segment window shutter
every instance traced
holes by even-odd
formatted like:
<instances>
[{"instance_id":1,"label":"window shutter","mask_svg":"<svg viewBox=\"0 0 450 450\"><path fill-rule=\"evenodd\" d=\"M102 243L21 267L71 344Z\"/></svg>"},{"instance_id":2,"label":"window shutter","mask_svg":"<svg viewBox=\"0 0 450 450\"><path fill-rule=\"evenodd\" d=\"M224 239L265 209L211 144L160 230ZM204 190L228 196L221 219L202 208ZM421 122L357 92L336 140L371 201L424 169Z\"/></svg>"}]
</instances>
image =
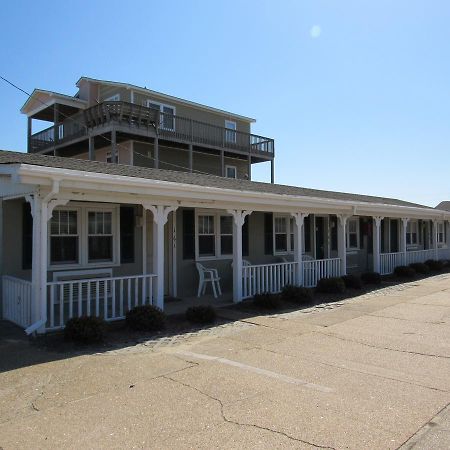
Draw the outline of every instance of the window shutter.
<instances>
[{"instance_id":1,"label":"window shutter","mask_svg":"<svg viewBox=\"0 0 450 450\"><path fill-rule=\"evenodd\" d=\"M249 256L249 216L246 216L245 219L242 229L242 252L243 256Z\"/></svg>"},{"instance_id":2,"label":"window shutter","mask_svg":"<svg viewBox=\"0 0 450 450\"><path fill-rule=\"evenodd\" d=\"M312 215L310 215L304 218L304 226L305 246L305 252L311 252L311 219Z\"/></svg>"},{"instance_id":3,"label":"window shutter","mask_svg":"<svg viewBox=\"0 0 450 450\"><path fill-rule=\"evenodd\" d=\"M183 233L183 260L191 260L195 259L195 213L194 209L184 209L182 215L183 223L182 227Z\"/></svg>"},{"instance_id":4,"label":"window shutter","mask_svg":"<svg viewBox=\"0 0 450 450\"><path fill-rule=\"evenodd\" d=\"M33 236L33 219L31 213L31 208L29 202L23 203L22 220L22 267L25 271L32 268L32 258Z\"/></svg>"},{"instance_id":5,"label":"window shutter","mask_svg":"<svg viewBox=\"0 0 450 450\"><path fill-rule=\"evenodd\" d=\"M120 235L121 263L133 263L135 260L135 211L134 207L124 206L125 207L120 206Z\"/></svg>"},{"instance_id":6,"label":"window shutter","mask_svg":"<svg viewBox=\"0 0 450 450\"><path fill-rule=\"evenodd\" d=\"M264 216L264 251L265 255L273 255L274 251L273 250L273 214L271 213L265 213Z\"/></svg>"}]
</instances>

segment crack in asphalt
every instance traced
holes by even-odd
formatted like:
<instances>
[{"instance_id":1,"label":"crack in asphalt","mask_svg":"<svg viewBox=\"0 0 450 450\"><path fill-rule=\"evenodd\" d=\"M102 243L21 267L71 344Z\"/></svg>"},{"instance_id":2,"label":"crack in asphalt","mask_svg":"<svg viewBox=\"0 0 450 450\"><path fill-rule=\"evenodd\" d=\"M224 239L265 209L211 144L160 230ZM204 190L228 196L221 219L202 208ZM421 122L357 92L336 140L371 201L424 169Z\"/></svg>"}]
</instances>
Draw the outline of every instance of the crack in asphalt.
<instances>
[{"instance_id":1,"label":"crack in asphalt","mask_svg":"<svg viewBox=\"0 0 450 450\"><path fill-rule=\"evenodd\" d=\"M312 447L316 448L332 450L337 450L333 447L320 445L293 436L281 431L266 427L255 424L239 422L231 419L227 417L224 410L225 406L221 400L195 387L181 381L172 378L168 376L164 376L162 377L182 386L186 387L193 390L210 399L218 403L220 407L220 411L222 419L227 423L233 424L239 426L250 427L255 428L273 433L283 436L291 440L303 443Z\"/></svg>"},{"instance_id":2,"label":"crack in asphalt","mask_svg":"<svg viewBox=\"0 0 450 450\"><path fill-rule=\"evenodd\" d=\"M368 313L367 316L379 318L385 318L404 321L416 323L428 324L439 325L447 323L444 321L425 321L415 320L386 315L380 314ZM381 311L383 310L378 310Z\"/></svg>"},{"instance_id":3,"label":"crack in asphalt","mask_svg":"<svg viewBox=\"0 0 450 450\"><path fill-rule=\"evenodd\" d=\"M450 356L439 355L430 353L426 353L404 350L396 349L388 347L384 347L366 343L365 342L347 338L332 334L320 332L320 331L315 330L311 333L315 333L338 339L343 341L356 343L367 347L379 349L383 350L387 350L396 352L409 354L422 356L433 357L443 359L450 359Z\"/></svg>"}]
</instances>

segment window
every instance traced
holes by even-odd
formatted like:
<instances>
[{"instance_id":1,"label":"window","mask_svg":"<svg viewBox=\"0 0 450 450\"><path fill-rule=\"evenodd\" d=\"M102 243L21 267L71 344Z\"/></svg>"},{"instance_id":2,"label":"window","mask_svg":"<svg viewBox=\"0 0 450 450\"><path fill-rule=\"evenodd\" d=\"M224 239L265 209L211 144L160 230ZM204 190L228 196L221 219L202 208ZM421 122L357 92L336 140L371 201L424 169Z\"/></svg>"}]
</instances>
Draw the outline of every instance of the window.
<instances>
[{"instance_id":1,"label":"window","mask_svg":"<svg viewBox=\"0 0 450 450\"><path fill-rule=\"evenodd\" d=\"M175 107L168 105L162 104L151 100L147 100L147 107L160 110L160 128L170 131L175 131L175 119L176 111Z\"/></svg>"},{"instance_id":2,"label":"window","mask_svg":"<svg viewBox=\"0 0 450 450\"><path fill-rule=\"evenodd\" d=\"M445 223L443 222L438 222L437 225L437 240L438 244L444 244L445 242Z\"/></svg>"},{"instance_id":3,"label":"window","mask_svg":"<svg viewBox=\"0 0 450 450\"><path fill-rule=\"evenodd\" d=\"M347 223L347 229L346 227L347 233L347 249L352 250L360 249L359 248L360 241L359 226L359 218L350 218Z\"/></svg>"},{"instance_id":4,"label":"window","mask_svg":"<svg viewBox=\"0 0 450 450\"><path fill-rule=\"evenodd\" d=\"M117 153L116 151L115 160L114 162L113 159L112 152L110 151L106 153L106 162L109 163L119 163L118 151Z\"/></svg>"},{"instance_id":5,"label":"window","mask_svg":"<svg viewBox=\"0 0 450 450\"><path fill-rule=\"evenodd\" d=\"M276 253L287 252L288 248L288 224L287 217L274 217L274 235L275 245L274 245Z\"/></svg>"},{"instance_id":6,"label":"window","mask_svg":"<svg viewBox=\"0 0 450 450\"><path fill-rule=\"evenodd\" d=\"M418 223L419 222L410 220L407 224L406 235L406 241L407 245L417 245L418 243Z\"/></svg>"},{"instance_id":7,"label":"window","mask_svg":"<svg viewBox=\"0 0 450 450\"><path fill-rule=\"evenodd\" d=\"M230 257L233 253L233 218L229 215L219 213L207 213L199 212L196 217L196 257L201 258L213 258Z\"/></svg>"},{"instance_id":8,"label":"window","mask_svg":"<svg viewBox=\"0 0 450 450\"><path fill-rule=\"evenodd\" d=\"M113 95L105 99L105 101L120 101L120 94L117 94Z\"/></svg>"},{"instance_id":9,"label":"window","mask_svg":"<svg viewBox=\"0 0 450 450\"><path fill-rule=\"evenodd\" d=\"M237 170L236 166L233 166L227 165L225 169L227 179L228 178L237 178Z\"/></svg>"},{"instance_id":10,"label":"window","mask_svg":"<svg viewBox=\"0 0 450 450\"><path fill-rule=\"evenodd\" d=\"M230 216L220 216L220 255L233 255L233 218Z\"/></svg>"},{"instance_id":11,"label":"window","mask_svg":"<svg viewBox=\"0 0 450 450\"><path fill-rule=\"evenodd\" d=\"M133 228L124 220L124 241L120 238L118 225L120 218L118 206L106 207L102 205L76 203L70 206L58 208L53 211L53 216L49 224L49 264L51 269L70 266L79 267L118 264L120 260L120 250L124 242L127 246L125 253L126 258L134 257L134 217L130 218ZM127 208L128 216L135 213L133 208Z\"/></svg>"},{"instance_id":12,"label":"window","mask_svg":"<svg viewBox=\"0 0 450 450\"><path fill-rule=\"evenodd\" d=\"M228 120L225 120L225 129L226 127L225 134L225 141L229 143L236 143L236 131L237 127L236 122Z\"/></svg>"},{"instance_id":13,"label":"window","mask_svg":"<svg viewBox=\"0 0 450 450\"><path fill-rule=\"evenodd\" d=\"M198 226L198 253L200 257L209 256L215 256L215 236L214 215L199 215L197 220Z\"/></svg>"},{"instance_id":14,"label":"window","mask_svg":"<svg viewBox=\"0 0 450 450\"><path fill-rule=\"evenodd\" d=\"M75 264L79 262L79 241L78 210L54 210L50 225L50 260L51 264Z\"/></svg>"},{"instance_id":15,"label":"window","mask_svg":"<svg viewBox=\"0 0 450 450\"><path fill-rule=\"evenodd\" d=\"M112 220L112 212L108 211L88 211L88 262L108 262L113 260L113 243Z\"/></svg>"}]
</instances>

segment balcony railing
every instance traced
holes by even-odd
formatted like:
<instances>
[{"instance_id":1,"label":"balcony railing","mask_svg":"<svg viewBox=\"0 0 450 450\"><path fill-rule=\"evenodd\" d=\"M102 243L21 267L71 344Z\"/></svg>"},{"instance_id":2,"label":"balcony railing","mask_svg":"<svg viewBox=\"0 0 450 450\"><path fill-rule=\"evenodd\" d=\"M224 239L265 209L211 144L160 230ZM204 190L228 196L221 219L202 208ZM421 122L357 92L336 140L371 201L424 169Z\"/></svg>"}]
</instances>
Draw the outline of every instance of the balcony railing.
<instances>
[{"instance_id":1,"label":"balcony railing","mask_svg":"<svg viewBox=\"0 0 450 450\"><path fill-rule=\"evenodd\" d=\"M159 138L168 140L172 139L193 145L208 146L232 151L234 150L269 156L274 156L274 140L269 138L226 128L184 117L162 112L156 109L136 104L118 101L120 102L104 102L87 109L75 118L68 118L63 124L63 128L59 132L56 140L53 126L31 136L30 151L37 152L67 142L78 137L87 136L87 130L97 130L104 126L115 124L136 130L146 130L153 133L157 132Z\"/></svg>"}]
</instances>

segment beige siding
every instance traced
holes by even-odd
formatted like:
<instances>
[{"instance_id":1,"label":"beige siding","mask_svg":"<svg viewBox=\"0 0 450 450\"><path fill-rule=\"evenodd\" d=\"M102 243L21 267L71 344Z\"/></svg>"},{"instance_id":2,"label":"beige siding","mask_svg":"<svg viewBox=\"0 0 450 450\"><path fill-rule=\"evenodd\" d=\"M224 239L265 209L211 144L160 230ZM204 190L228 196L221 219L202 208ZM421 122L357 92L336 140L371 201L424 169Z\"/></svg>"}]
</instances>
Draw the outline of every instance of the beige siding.
<instances>
[{"instance_id":1,"label":"beige siding","mask_svg":"<svg viewBox=\"0 0 450 450\"><path fill-rule=\"evenodd\" d=\"M133 165L133 154L131 150L131 141L127 141L117 145L117 149L119 157L119 164ZM95 150L95 161L106 162L108 152L111 152L111 146L107 146ZM86 160L89 158L87 150L86 151L76 156L76 158Z\"/></svg>"}]
</instances>

